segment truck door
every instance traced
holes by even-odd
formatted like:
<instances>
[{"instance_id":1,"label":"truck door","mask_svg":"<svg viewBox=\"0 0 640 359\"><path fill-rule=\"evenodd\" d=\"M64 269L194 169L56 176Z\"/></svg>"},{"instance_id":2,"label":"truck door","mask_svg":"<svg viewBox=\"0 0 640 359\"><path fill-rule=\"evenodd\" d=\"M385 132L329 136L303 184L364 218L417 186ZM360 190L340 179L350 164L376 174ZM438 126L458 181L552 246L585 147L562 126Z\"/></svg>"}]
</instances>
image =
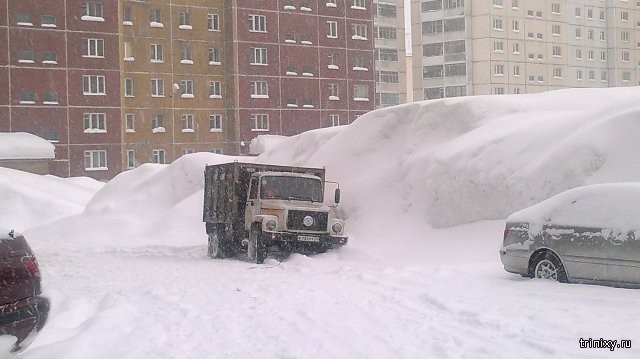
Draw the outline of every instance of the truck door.
<instances>
[{"instance_id":1,"label":"truck door","mask_svg":"<svg viewBox=\"0 0 640 359\"><path fill-rule=\"evenodd\" d=\"M251 224L254 217L259 214L260 208L258 198L259 180L259 176L256 175L251 177L247 200L245 210L245 228L249 228Z\"/></svg>"}]
</instances>

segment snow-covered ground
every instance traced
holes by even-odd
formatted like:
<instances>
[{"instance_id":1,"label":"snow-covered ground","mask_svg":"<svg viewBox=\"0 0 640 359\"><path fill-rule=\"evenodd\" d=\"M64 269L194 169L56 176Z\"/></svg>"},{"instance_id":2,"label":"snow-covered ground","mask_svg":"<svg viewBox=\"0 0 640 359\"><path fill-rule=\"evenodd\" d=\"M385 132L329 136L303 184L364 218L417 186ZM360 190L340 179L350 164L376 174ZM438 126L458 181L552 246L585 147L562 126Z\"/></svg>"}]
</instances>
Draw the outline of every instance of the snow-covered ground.
<instances>
[{"instance_id":1,"label":"snow-covered ground","mask_svg":"<svg viewBox=\"0 0 640 359\"><path fill-rule=\"evenodd\" d=\"M640 130L639 88L596 90L566 90L534 95L474 97L414 103L368 113L350 126L314 131L262 145L263 155L242 160L327 167L327 177L341 182L343 211L351 238L347 247L312 257L293 255L282 263L270 258L263 266L236 260L213 260L206 258L206 237L201 210L204 165L236 159L204 152L183 157L170 165L145 165L122 174L101 188L90 200L73 201L87 208L81 213L68 207L65 198L75 196L77 185L69 180L41 177L40 189L57 194L63 219L37 227L34 222L39 205L31 205L28 188L16 186L24 177L14 171L0 171L0 183L14 186L0 193L3 214L9 213L8 202L19 201L28 228L24 232L40 260L46 293L53 302L49 321L34 343L16 358L438 358L639 357L640 349L639 290L564 284L523 278L503 271L498 254L506 215L566 189L589 183L640 180L640 167L635 160ZM632 349L579 349L579 338L632 339ZM0 227L8 227L7 218L20 222L21 217L2 217ZM69 188L56 187L63 181Z\"/></svg>"}]
</instances>

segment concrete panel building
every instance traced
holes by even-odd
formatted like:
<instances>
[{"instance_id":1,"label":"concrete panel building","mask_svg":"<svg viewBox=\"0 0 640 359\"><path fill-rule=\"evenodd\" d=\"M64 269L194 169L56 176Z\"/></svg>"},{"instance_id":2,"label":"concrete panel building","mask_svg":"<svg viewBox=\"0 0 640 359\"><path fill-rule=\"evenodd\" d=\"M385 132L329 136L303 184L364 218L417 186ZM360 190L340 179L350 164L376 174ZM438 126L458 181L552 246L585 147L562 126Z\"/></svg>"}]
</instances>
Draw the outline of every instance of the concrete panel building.
<instances>
[{"instance_id":1,"label":"concrete panel building","mask_svg":"<svg viewBox=\"0 0 640 359\"><path fill-rule=\"evenodd\" d=\"M582 0L569 2L556 0L526 1L520 0L484 0L480 1L448 0L423 1L412 0L412 24L414 96L416 100L469 95L532 93L568 87L596 87L635 86L638 82L638 62L640 58L640 2L620 0Z\"/></svg>"}]
</instances>

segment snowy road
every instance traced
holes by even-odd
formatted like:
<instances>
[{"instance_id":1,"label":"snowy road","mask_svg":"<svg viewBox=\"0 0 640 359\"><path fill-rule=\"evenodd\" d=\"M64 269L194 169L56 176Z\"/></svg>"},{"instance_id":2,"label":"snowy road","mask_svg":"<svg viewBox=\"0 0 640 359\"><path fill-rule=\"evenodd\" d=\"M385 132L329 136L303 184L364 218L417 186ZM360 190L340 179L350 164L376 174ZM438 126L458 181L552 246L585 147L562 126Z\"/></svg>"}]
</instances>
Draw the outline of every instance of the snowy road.
<instances>
[{"instance_id":1,"label":"snowy road","mask_svg":"<svg viewBox=\"0 0 640 359\"><path fill-rule=\"evenodd\" d=\"M631 339L633 344L640 345L640 321L637 316L640 291L587 285L566 285L538 280L530 280L505 273L502 269L496 251L481 251L477 259L469 262L467 253L458 261L442 260L447 254L441 249L429 250L427 246L412 248L414 258L425 258L420 261L386 262L355 245L314 257L295 255L281 263L271 258L263 266L235 260L212 260L205 257L206 249L204 245L184 247L103 248L92 251L60 247L37 248L44 274L47 292L53 303L50 321L32 347L18 358L250 358L473 358L552 357L573 358L596 357L639 357L639 349L578 349L578 338ZM497 240L491 237L502 223L495 221L463 227L456 232L432 230L431 236L451 240L450 236L473 233L486 248Z\"/></svg>"}]
</instances>

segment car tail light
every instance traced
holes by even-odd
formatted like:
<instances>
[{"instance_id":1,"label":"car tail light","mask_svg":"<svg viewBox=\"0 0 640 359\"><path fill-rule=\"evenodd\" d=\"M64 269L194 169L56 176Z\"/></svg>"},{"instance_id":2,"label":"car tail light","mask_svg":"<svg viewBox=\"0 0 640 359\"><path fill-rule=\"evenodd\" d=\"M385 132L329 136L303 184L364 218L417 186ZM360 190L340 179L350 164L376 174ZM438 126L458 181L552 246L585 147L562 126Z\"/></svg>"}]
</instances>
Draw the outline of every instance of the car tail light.
<instances>
[{"instance_id":1,"label":"car tail light","mask_svg":"<svg viewBox=\"0 0 640 359\"><path fill-rule=\"evenodd\" d=\"M38 275L39 270L39 266L37 260L32 257L28 257L23 260L24 265L27 269L31 275Z\"/></svg>"}]
</instances>

